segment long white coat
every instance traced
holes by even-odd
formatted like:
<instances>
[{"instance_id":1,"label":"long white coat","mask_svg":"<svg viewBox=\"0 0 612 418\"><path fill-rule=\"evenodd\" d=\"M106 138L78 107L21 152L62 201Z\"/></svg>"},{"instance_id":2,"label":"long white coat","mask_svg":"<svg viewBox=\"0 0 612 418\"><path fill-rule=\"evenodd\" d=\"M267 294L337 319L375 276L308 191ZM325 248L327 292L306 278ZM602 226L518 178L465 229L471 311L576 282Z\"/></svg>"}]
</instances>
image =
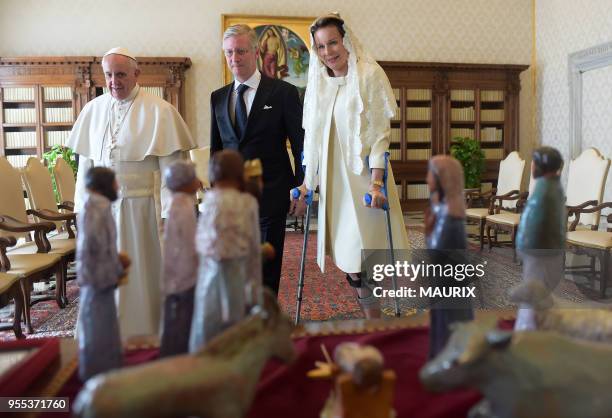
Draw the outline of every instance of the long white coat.
<instances>
[{"instance_id":1,"label":"long white coat","mask_svg":"<svg viewBox=\"0 0 612 418\"><path fill-rule=\"evenodd\" d=\"M347 95L344 77L330 77L325 75L329 89L335 90L334 98L331 102L333 108L320 112L326 117L319 171L320 185L318 219L317 252L317 261L321 271L325 271L325 255L329 254L338 267L344 272L352 273L361 272L361 249L388 249L386 218L382 210L365 207L362 202L364 194L368 192L371 177L367 166L361 175L354 174L346 165L346 156L348 140ZM394 178L390 164L388 170L388 195L391 211L391 222L394 245L394 249L408 249L408 241ZM384 168L384 153L389 149L390 125L376 133L370 151L369 160L375 168ZM368 123L363 112L361 116L363 125ZM367 90L363 95L368 96Z\"/></svg>"}]
</instances>

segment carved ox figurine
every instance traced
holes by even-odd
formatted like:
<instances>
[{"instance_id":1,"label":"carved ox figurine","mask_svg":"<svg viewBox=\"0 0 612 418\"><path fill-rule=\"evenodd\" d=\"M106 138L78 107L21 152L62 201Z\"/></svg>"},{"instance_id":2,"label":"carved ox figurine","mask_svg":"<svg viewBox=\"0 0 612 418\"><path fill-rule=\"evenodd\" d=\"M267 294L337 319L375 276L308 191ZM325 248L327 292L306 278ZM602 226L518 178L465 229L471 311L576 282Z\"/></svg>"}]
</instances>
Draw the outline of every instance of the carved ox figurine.
<instances>
[{"instance_id":1,"label":"carved ox figurine","mask_svg":"<svg viewBox=\"0 0 612 418\"><path fill-rule=\"evenodd\" d=\"M291 361L295 355L291 337L292 325L288 319L281 314L273 296L266 294L266 309L250 316L222 333L196 354L177 356L96 376L88 381L74 403L75 416L86 418L131 417L175 417L194 416L210 418L241 418L245 416L252 402L260 373L268 358L275 357L287 362Z\"/></svg>"},{"instance_id":2,"label":"carved ox figurine","mask_svg":"<svg viewBox=\"0 0 612 418\"><path fill-rule=\"evenodd\" d=\"M458 324L444 350L420 370L420 379L426 388L436 391L445 391L460 387L471 387L479 389L486 399L470 411L470 417L520 418L608 418L612 416L612 397L609 392L612 385L612 347L605 344L574 340L553 332L535 331L514 333L496 330L491 326L471 322Z\"/></svg>"}]
</instances>

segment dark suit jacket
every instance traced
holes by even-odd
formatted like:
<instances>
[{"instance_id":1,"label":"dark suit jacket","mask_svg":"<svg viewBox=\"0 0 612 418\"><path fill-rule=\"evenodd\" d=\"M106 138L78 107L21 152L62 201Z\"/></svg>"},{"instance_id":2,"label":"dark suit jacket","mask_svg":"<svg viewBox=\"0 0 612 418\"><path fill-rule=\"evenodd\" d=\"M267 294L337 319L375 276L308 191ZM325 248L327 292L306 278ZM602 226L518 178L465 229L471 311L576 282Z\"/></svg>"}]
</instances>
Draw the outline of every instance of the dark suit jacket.
<instances>
[{"instance_id":1,"label":"dark suit jacket","mask_svg":"<svg viewBox=\"0 0 612 418\"><path fill-rule=\"evenodd\" d=\"M234 149L239 151L245 160L258 158L262 161L264 188L260 205L260 216L286 216L289 205L289 190L303 182L303 173L301 163L304 132L302 128L302 107L296 87L281 80L268 78L262 75L249 115L246 128L242 138L237 138L229 112L229 106L233 82L211 93L211 155L222 149ZM286 138L289 138L293 155L295 160L296 173L294 177L286 147Z\"/></svg>"}]
</instances>

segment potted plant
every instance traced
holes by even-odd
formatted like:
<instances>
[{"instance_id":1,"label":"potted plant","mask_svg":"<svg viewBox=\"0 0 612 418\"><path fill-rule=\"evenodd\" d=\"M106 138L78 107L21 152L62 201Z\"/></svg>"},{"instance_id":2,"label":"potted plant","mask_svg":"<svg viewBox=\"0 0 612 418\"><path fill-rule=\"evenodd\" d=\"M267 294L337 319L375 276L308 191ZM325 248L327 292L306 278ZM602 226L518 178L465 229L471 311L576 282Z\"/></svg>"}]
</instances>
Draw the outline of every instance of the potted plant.
<instances>
[{"instance_id":1,"label":"potted plant","mask_svg":"<svg viewBox=\"0 0 612 418\"><path fill-rule=\"evenodd\" d=\"M465 189L480 188L481 178L484 168L485 157L478 140L466 137L455 137L453 140L450 150L451 155L461 163L464 173L465 185Z\"/></svg>"},{"instance_id":2,"label":"potted plant","mask_svg":"<svg viewBox=\"0 0 612 418\"><path fill-rule=\"evenodd\" d=\"M67 147L60 145L54 145L51 150L43 154L43 158L46 162L48 169L51 174L51 178L54 191L57 203L60 203L57 188L53 174L53 169L55 165L57 158L63 158L68 164L71 167L76 179L77 165L75 155L71 149Z\"/></svg>"}]
</instances>

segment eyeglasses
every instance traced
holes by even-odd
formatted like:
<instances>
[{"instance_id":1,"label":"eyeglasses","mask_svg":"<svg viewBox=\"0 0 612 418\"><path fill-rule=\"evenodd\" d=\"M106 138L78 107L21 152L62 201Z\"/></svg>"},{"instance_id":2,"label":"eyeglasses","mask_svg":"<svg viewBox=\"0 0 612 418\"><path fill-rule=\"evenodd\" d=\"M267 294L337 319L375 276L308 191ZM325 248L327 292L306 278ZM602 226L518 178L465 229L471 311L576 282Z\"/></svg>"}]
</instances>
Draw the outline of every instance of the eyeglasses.
<instances>
[{"instance_id":1,"label":"eyeglasses","mask_svg":"<svg viewBox=\"0 0 612 418\"><path fill-rule=\"evenodd\" d=\"M237 49L224 49L223 51L225 56L227 57L231 57L234 53L239 56L243 56L247 53L251 51L251 49L239 48L235 48Z\"/></svg>"}]
</instances>

